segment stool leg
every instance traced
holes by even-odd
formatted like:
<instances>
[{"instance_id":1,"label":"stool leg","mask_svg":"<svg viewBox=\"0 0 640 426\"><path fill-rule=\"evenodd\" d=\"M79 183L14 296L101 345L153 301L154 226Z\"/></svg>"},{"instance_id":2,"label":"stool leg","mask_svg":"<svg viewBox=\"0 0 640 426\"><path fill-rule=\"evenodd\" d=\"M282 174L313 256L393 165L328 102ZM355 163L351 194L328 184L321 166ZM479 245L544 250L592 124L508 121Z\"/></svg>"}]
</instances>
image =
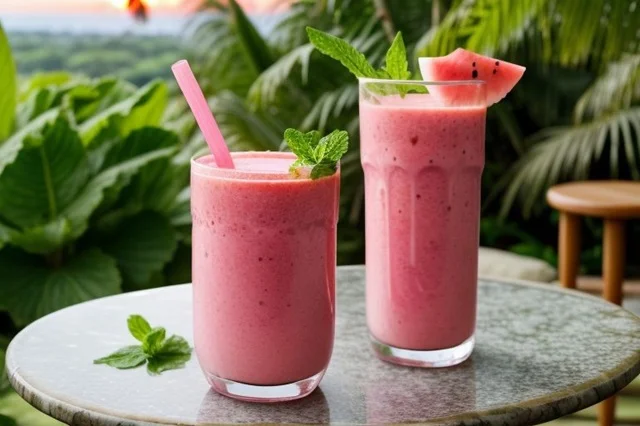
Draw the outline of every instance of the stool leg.
<instances>
[{"instance_id":1,"label":"stool leg","mask_svg":"<svg viewBox=\"0 0 640 426\"><path fill-rule=\"evenodd\" d=\"M560 212L559 235L559 277L562 286L566 288L575 288L579 265L580 247L580 218L576 215L564 212Z\"/></svg>"},{"instance_id":2,"label":"stool leg","mask_svg":"<svg viewBox=\"0 0 640 426\"><path fill-rule=\"evenodd\" d=\"M625 225L624 221L610 219L606 219L604 223L603 262L603 297L610 302L620 305L622 301L622 289L625 258L625 238L624 231ZM598 408L598 416L599 426L610 426L614 424L615 416L615 397L611 397L600 404Z\"/></svg>"}]
</instances>

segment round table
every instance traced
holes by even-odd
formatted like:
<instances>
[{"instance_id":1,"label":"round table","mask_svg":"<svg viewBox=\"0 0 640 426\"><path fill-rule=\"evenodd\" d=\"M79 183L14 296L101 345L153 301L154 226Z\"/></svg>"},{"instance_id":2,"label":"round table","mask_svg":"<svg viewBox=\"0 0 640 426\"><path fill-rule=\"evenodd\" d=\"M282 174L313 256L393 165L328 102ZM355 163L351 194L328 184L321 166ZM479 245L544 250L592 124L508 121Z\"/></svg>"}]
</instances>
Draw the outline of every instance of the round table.
<instances>
[{"instance_id":1,"label":"round table","mask_svg":"<svg viewBox=\"0 0 640 426\"><path fill-rule=\"evenodd\" d=\"M457 367L431 370L396 366L377 360L369 346L364 310L364 267L338 267L336 341L331 364L318 390L303 400L272 405L241 402L218 395L209 389L194 356L185 369L168 371L159 376L149 376L144 368L123 370L92 364L92 360L134 342L126 329L126 318L136 312L146 317L152 325L166 326L167 332L191 337L191 289L188 284L115 296L80 304L52 314L30 325L12 341L7 354L7 367L12 386L31 404L61 421L76 425L111 425L269 423L397 424L402 423L472 424L537 424L574 412L605 399L626 385L640 373L640 319L627 311L600 299L547 285L480 280L477 349L469 360Z\"/></svg>"}]
</instances>

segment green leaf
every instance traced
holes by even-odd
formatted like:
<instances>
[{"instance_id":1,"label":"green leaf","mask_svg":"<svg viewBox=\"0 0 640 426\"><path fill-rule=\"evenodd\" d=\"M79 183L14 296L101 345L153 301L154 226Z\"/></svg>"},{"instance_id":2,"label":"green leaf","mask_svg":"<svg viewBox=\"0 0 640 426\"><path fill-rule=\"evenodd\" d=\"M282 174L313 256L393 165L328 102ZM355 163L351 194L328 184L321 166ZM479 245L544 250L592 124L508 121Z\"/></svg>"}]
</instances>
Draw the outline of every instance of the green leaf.
<instances>
[{"instance_id":1,"label":"green leaf","mask_svg":"<svg viewBox=\"0 0 640 426\"><path fill-rule=\"evenodd\" d=\"M10 389L10 386L6 371L5 364L6 351L9 341L2 336L0 336L0 396L6 391Z\"/></svg>"},{"instance_id":2,"label":"green leaf","mask_svg":"<svg viewBox=\"0 0 640 426\"><path fill-rule=\"evenodd\" d=\"M0 211L6 220L21 227L33 227L55 219L61 210L70 204L87 180L87 158L81 140L65 118L58 117L54 123L45 125L40 137L27 136L25 144L13 163L6 168L0 176Z\"/></svg>"},{"instance_id":3,"label":"green leaf","mask_svg":"<svg viewBox=\"0 0 640 426\"><path fill-rule=\"evenodd\" d=\"M152 331L152 329L148 322L140 315L130 315L127 321L128 328L133 337L142 342L144 341L146 335Z\"/></svg>"},{"instance_id":4,"label":"green leaf","mask_svg":"<svg viewBox=\"0 0 640 426\"><path fill-rule=\"evenodd\" d=\"M158 81L150 83L137 91L134 95L110 107L82 123L80 127L80 134L85 145L89 145L94 138L98 135L103 128L109 125L111 120L115 117L123 118L120 122L120 135L126 136L134 130L149 126L155 126L159 125L167 102L167 88L165 83Z\"/></svg>"},{"instance_id":5,"label":"green leaf","mask_svg":"<svg viewBox=\"0 0 640 426\"><path fill-rule=\"evenodd\" d=\"M9 239L12 245L19 247L27 252L35 254L48 254L63 246L71 233L71 222L65 218L58 218L43 225L39 225L18 231L11 231Z\"/></svg>"},{"instance_id":6,"label":"green leaf","mask_svg":"<svg viewBox=\"0 0 640 426\"><path fill-rule=\"evenodd\" d=\"M102 246L105 252L114 257L123 276L125 284L129 287L138 289L145 287L154 272L161 271L166 264L170 262L177 247L177 236L168 218L161 214L147 211L126 220L109 234L108 238Z\"/></svg>"},{"instance_id":7,"label":"green leaf","mask_svg":"<svg viewBox=\"0 0 640 426\"><path fill-rule=\"evenodd\" d=\"M61 215L69 219L72 225L72 231L69 237L71 239L76 238L83 234L87 229L89 217L103 200L105 191L122 180L130 179L134 175L144 166L152 161L170 156L174 151L172 148L165 148L141 155L117 165L110 167L93 178L87 184L80 192L73 202L62 211Z\"/></svg>"},{"instance_id":8,"label":"green leaf","mask_svg":"<svg viewBox=\"0 0 640 426\"><path fill-rule=\"evenodd\" d=\"M391 78L391 79L402 80L410 79L411 74L408 69L407 53L401 33L398 31L386 55L386 64L385 69Z\"/></svg>"},{"instance_id":9,"label":"green leaf","mask_svg":"<svg viewBox=\"0 0 640 426\"><path fill-rule=\"evenodd\" d=\"M17 156L30 136L39 134L46 125L54 121L59 117L60 111L56 109L52 109L43 114L15 133L6 141L4 143L0 143L0 175L2 175L6 167L14 162Z\"/></svg>"},{"instance_id":10,"label":"green leaf","mask_svg":"<svg viewBox=\"0 0 640 426\"><path fill-rule=\"evenodd\" d=\"M137 367L145 363L148 356L143 350L141 346L137 345L135 346L129 346L122 348L111 354L105 357L94 360L94 364L105 364L120 369L129 369Z\"/></svg>"},{"instance_id":11,"label":"green leaf","mask_svg":"<svg viewBox=\"0 0 640 426\"><path fill-rule=\"evenodd\" d=\"M23 84L19 99L22 102L26 101L33 93L38 92L50 86L60 86L71 81L73 77L73 75L67 72L61 71L53 71L55 72L36 73L31 75L25 86Z\"/></svg>"},{"instance_id":12,"label":"green leaf","mask_svg":"<svg viewBox=\"0 0 640 426\"><path fill-rule=\"evenodd\" d=\"M151 374L158 374L166 370L183 368L190 359L191 357L192 350L187 341L179 336L173 335L166 340L164 342L156 354L149 360L148 367L148 372Z\"/></svg>"},{"instance_id":13,"label":"green leaf","mask_svg":"<svg viewBox=\"0 0 640 426\"><path fill-rule=\"evenodd\" d=\"M349 136L347 131L334 130L333 132L323 138L326 142L326 151L324 154L324 159L335 162L339 161L348 150L349 142L348 144Z\"/></svg>"},{"instance_id":14,"label":"green leaf","mask_svg":"<svg viewBox=\"0 0 640 426\"><path fill-rule=\"evenodd\" d=\"M142 349L144 353L151 357L160 351L161 346L165 339L166 333L166 329L161 327L157 327L152 329L149 333L145 335L143 340Z\"/></svg>"},{"instance_id":15,"label":"green leaf","mask_svg":"<svg viewBox=\"0 0 640 426\"><path fill-rule=\"evenodd\" d=\"M270 67L274 63L271 53L271 49L252 23L238 4L236 0L229 0L229 6L234 27L239 38L241 45L257 72L259 73Z\"/></svg>"},{"instance_id":16,"label":"green leaf","mask_svg":"<svg viewBox=\"0 0 640 426\"><path fill-rule=\"evenodd\" d=\"M334 36L310 27L306 28L310 42L322 53L340 62L353 74L357 77L365 77L376 78L378 75L365 56L346 41Z\"/></svg>"},{"instance_id":17,"label":"green leaf","mask_svg":"<svg viewBox=\"0 0 640 426\"><path fill-rule=\"evenodd\" d=\"M312 161L314 158L314 154L312 142L317 138L316 133L312 134L312 131L306 134L294 129L290 128L285 130L284 134L284 138L290 150L297 156L300 161Z\"/></svg>"},{"instance_id":18,"label":"green leaf","mask_svg":"<svg viewBox=\"0 0 640 426\"><path fill-rule=\"evenodd\" d=\"M52 108L55 95L54 91L48 88L44 88L33 93L25 102L18 105L17 110L16 125L18 129L20 129L28 125L28 123L47 111Z\"/></svg>"},{"instance_id":19,"label":"green leaf","mask_svg":"<svg viewBox=\"0 0 640 426\"><path fill-rule=\"evenodd\" d=\"M3 277L0 287L0 310L8 311L15 324L21 327L47 314L74 304L120 292L120 277L115 260L96 249L85 250L66 260L62 258L62 254L50 256L51 267L44 263L40 256L35 256L10 248L4 248L0 253L0 267Z\"/></svg>"},{"instance_id":20,"label":"green leaf","mask_svg":"<svg viewBox=\"0 0 640 426\"><path fill-rule=\"evenodd\" d=\"M10 417L2 415L0 415L0 426L17 426L16 420Z\"/></svg>"},{"instance_id":21,"label":"green leaf","mask_svg":"<svg viewBox=\"0 0 640 426\"><path fill-rule=\"evenodd\" d=\"M0 143L6 139L11 134L13 129L16 110L17 97L16 70L7 36L0 24Z\"/></svg>"},{"instance_id":22,"label":"green leaf","mask_svg":"<svg viewBox=\"0 0 640 426\"><path fill-rule=\"evenodd\" d=\"M333 175L336 171L336 165L324 164L318 164L313 167L311 171L311 178L315 180L324 177Z\"/></svg>"}]
</instances>

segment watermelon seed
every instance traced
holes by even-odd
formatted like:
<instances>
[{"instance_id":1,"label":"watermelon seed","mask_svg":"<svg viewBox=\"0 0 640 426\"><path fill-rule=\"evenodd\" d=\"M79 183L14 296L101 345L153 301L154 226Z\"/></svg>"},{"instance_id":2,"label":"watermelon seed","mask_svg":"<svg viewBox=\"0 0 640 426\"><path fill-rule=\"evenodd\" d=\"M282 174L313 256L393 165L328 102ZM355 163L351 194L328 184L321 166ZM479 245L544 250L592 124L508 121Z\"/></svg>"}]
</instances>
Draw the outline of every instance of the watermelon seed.
<instances>
[{"instance_id":1,"label":"watermelon seed","mask_svg":"<svg viewBox=\"0 0 640 426\"><path fill-rule=\"evenodd\" d=\"M418 141L418 137L417 136L413 136L411 139L411 141L412 145L416 145Z\"/></svg>"},{"instance_id":2,"label":"watermelon seed","mask_svg":"<svg viewBox=\"0 0 640 426\"><path fill-rule=\"evenodd\" d=\"M472 65L474 67L476 67L476 62L473 62Z\"/></svg>"},{"instance_id":3,"label":"watermelon seed","mask_svg":"<svg viewBox=\"0 0 640 426\"><path fill-rule=\"evenodd\" d=\"M495 64L497 66L499 66L499 61L496 61Z\"/></svg>"},{"instance_id":4,"label":"watermelon seed","mask_svg":"<svg viewBox=\"0 0 640 426\"><path fill-rule=\"evenodd\" d=\"M493 71L493 74L496 74L497 72L497 71L495 68Z\"/></svg>"},{"instance_id":5,"label":"watermelon seed","mask_svg":"<svg viewBox=\"0 0 640 426\"><path fill-rule=\"evenodd\" d=\"M478 77L478 72L477 70L473 70L472 73L472 78L474 78L474 79Z\"/></svg>"}]
</instances>

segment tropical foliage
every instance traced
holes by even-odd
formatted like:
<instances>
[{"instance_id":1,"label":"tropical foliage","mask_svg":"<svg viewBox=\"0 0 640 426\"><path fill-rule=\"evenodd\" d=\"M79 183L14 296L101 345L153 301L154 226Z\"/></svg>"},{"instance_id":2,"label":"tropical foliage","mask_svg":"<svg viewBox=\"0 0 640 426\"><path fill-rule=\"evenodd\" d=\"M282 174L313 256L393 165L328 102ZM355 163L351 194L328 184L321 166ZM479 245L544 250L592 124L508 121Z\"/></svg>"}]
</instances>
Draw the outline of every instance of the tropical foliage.
<instances>
[{"instance_id":1,"label":"tropical foliage","mask_svg":"<svg viewBox=\"0 0 640 426\"><path fill-rule=\"evenodd\" d=\"M356 80L331 59L317 53L308 43L304 28L309 25L347 39L366 54L371 63L378 66L397 31L401 31L413 57L443 55L460 46L527 65L526 76L509 98L489 111L487 134L487 164L483 184L485 217L483 241L508 241L508 247L554 261L556 256L545 247L554 239L555 227L550 226L543 193L552 184L566 180L602 177L639 178L640 98L640 34L640 11L635 2L595 0L586 7L582 0L338 0L298 1L271 32L260 35L233 0L226 6L211 0L202 2L202 7L219 11L193 30L191 57L210 97L213 109L221 119L222 130L235 149L273 149L279 146L281 132L287 127L329 130L348 128L353 144L343 163L343 193L340 238L340 261L362 261L363 186L358 154L358 93ZM529 229L543 223L551 236L543 242L522 229L514 233L512 222L527 219ZM500 212L502 220L490 218Z\"/></svg>"},{"instance_id":2,"label":"tropical foliage","mask_svg":"<svg viewBox=\"0 0 640 426\"><path fill-rule=\"evenodd\" d=\"M168 99L168 88L164 82L155 81L139 89L127 82L113 78L92 79L75 77L63 72L36 75L19 86L12 55L4 33L0 26L0 271L0 367L4 368L4 351L8 342L7 336L41 316L76 303L129 290L161 285L167 282L188 280L189 274L180 277L181 258L190 223L188 204L188 177L189 155L181 149L181 141L176 132L160 127ZM6 375L0 377L0 392L6 390Z\"/></svg>"}]
</instances>

